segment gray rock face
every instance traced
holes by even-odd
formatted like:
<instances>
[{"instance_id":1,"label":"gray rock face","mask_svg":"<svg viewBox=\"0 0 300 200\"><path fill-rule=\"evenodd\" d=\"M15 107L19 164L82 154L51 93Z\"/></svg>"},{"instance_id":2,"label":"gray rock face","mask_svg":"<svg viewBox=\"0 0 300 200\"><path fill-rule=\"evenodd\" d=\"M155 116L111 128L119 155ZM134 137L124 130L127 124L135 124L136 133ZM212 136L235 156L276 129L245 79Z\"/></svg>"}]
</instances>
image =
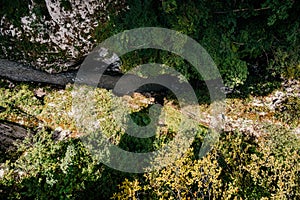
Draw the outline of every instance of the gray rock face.
<instances>
[{"instance_id":1,"label":"gray rock face","mask_svg":"<svg viewBox=\"0 0 300 200\"><path fill-rule=\"evenodd\" d=\"M30 64L36 68L51 73L57 73L71 69L76 62L80 60L92 50L94 45L106 38L98 39L102 36L96 31L102 28L105 28L106 24L110 19L111 11L110 7L113 7L114 12L118 13L127 10L124 0L115 1L109 0L99 2L98 0L87 0L83 1L73 0L62 1L58 0L46 0L42 1L24 1L19 4L25 9L14 8L15 4L5 5L0 4L3 11L0 15L0 58L7 58ZM8 12L12 9L16 11L14 17Z\"/></svg>"}]
</instances>

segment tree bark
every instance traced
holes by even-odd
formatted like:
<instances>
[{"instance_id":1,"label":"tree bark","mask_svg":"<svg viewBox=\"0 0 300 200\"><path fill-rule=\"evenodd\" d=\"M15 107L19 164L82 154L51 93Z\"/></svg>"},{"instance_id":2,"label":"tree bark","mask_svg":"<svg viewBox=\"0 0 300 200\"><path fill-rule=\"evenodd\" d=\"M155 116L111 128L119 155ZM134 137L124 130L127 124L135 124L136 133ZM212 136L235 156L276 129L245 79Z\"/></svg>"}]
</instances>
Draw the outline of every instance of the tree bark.
<instances>
[{"instance_id":1,"label":"tree bark","mask_svg":"<svg viewBox=\"0 0 300 200\"><path fill-rule=\"evenodd\" d=\"M131 74L117 74L111 75L103 74L100 79L97 83L92 81L98 80L99 72L95 71L86 72L85 77L81 74L80 78L82 78L85 80L78 80L77 73L78 71L76 70L54 74L50 74L16 62L4 59L0 59L0 77L19 82L30 82L50 84L54 85L63 86L67 85L69 83L75 83L73 82L80 83L95 86L102 88L109 89L113 89L122 76L122 84L119 84L117 90L112 90L118 95L125 95L134 91L129 91L137 85L142 87L136 90L136 92L147 92L151 91L155 92L166 91L166 88L161 86L157 84L148 84L143 86L143 83L147 82L146 78L144 78ZM164 82L172 83L174 87L171 88L182 89L186 88L186 83L181 84L178 77L174 77L171 75L165 74L149 78L155 82L160 82L157 80L164 80Z\"/></svg>"},{"instance_id":2,"label":"tree bark","mask_svg":"<svg viewBox=\"0 0 300 200\"><path fill-rule=\"evenodd\" d=\"M17 124L8 122L0 121L0 149L3 150L15 150L16 146L15 147L16 142L21 141L30 133L27 129Z\"/></svg>"}]
</instances>

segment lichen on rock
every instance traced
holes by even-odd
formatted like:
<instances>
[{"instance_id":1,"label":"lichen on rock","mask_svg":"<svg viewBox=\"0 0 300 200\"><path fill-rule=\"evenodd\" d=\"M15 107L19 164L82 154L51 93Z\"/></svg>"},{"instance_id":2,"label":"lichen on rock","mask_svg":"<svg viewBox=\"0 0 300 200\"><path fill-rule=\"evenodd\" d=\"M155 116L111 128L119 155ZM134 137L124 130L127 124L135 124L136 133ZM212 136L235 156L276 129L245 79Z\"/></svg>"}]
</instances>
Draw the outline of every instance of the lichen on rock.
<instances>
[{"instance_id":1,"label":"lichen on rock","mask_svg":"<svg viewBox=\"0 0 300 200\"><path fill-rule=\"evenodd\" d=\"M78 0L47 0L38 3L32 0L27 3L29 13L23 12L16 12L16 16L12 17L7 14L0 15L0 42L1 46L0 53L1 57L15 60L32 65L36 68L52 73L56 73L67 70L71 68L76 68L77 62L90 52L98 41L95 35L95 30L104 26L108 22L111 8L117 13L125 9L124 0L119 1L105 0L107 1L91 0L80 1Z\"/></svg>"}]
</instances>

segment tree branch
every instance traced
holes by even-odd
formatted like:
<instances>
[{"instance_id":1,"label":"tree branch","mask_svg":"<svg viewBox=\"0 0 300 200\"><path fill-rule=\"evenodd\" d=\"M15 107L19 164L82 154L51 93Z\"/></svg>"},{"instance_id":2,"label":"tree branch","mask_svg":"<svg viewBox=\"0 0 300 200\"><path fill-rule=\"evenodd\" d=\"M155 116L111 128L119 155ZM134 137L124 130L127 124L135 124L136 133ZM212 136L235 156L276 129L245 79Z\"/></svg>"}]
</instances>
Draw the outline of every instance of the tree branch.
<instances>
[{"instance_id":1,"label":"tree branch","mask_svg":"<svg viewBox=\"0 0 300 200\"><path fill-rule=\"evenodd\" d=\"M247 8L241 9L237 9L229 11L216 11L213 13L220 14L224 14L233 12L234 13L240 12L251 11L262 11L270 9L270 7L264 7L266 8L262 8L252 9L254 10Z\"/></svg>"}]
</instances>

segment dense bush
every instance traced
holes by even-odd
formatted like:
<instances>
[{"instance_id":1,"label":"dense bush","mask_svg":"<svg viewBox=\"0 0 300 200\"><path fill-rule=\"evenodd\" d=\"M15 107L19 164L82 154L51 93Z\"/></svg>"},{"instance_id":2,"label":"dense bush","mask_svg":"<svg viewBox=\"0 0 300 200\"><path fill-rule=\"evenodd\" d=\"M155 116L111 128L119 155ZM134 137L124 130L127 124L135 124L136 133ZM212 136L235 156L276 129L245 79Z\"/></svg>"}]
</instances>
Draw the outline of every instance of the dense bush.
<instances>
[{"instance_id":1,"label":"dense bush","mask_svg":"<svg viewBox=\"0 0 300 200\"><path fill-rule=\"evenodd\" d=\"M80 140L72 139L65 141L54 141L52 134L44 130L40 130L35 136L27 138L19 147L16 160L8 160L3 168L4 172L4 176L0 178L0 198L3 199L89 199L107 199L111 196L113 192L117 192L117 184L123 181L125 177L129 178L131 175L116 171L108 168L93 160L91 156L82 144Z\"/></svg>"},{"instance_id":2,"label":"dense bush","mask_svg":"<svg viewBox=\"0 0 300 200\"><path fill-rule=\"evenodd\" d=\"M51 133L41 130L37 135L28 138L19 147L17 159L9 161L4 165L4 175L0 180L1 198L16 199L28 198L33 199L79 199L83 198L92 199L98 198L129 199L239 199L300 199L300 167L299 162L300 154L299 138L282 127L266 126L270 134L256 142L251 138L235 133L224 133L218 144L209 154L202 158L197 159L198 150L201 145L203 134L199 132L193 145L185 154L175 162L162 169L156 170L143 176L118 172L95 162L78 139L73 139L65 141L53 141ZM154 163L165 157L165 155L160 155Z\"/></svg>"},{"instance_id":3,"label":"dense bush","mask_svg":"<svg viewBox=\"0 0 300 200\"><path fill-rule=\"evenodd\" d=\"M299 141L296 137L282 128L275 127L269 127L270 136L256 143L251 139L236 133L225 133L222 137L218 145L206 156L200 159L195 159L194 154L199 152L191 150L185 156L163 169L152 173L145 174L146 181L136 179L132 181L125 180L119 187L120 191L114 194L114 199L298 199L300 196L300 181L299 177L300 169L299 161L300 157L299 150L300 150Z\"/></svg>"},{"instance_id":4,"label":"dense bush","mask_svg":"<svg viewBox=\"0 0 300 200\"><path fill-rule=\"evenodd\" d=\"M248 199L299 199L300 183L300 144L299 138L285 127L272 124L264 128L265 135L256 138L248 137L241 134L229 132L222 133L219 143L215 147L207 156L199 159L199 150L207 130L200 125L196 130L197 134L191 147L185 154L173 163L164 155L159 155L153 163L161 162L170 163L167 167L142 175L124 173L111 169L95 161L80 139L75 139L81 136L76 125L71 117L71 85L64 90L52 90L46 87L48 93L44 99L44 106L34 95L34 85L18 84L13 86L7 82L1 82L0 97L0 106L7 108L11 112L1 112L0 119L21 122L36 129L37 123L41 126L48 126L56 131L41 130L35 135L28 137L23 143L19 144L18 152L14 152L3 157L1 161L0 178L0 199L43 199L47 198L58 199L107 199L111 198L120 199L179 199L197 198L204 199L233 199L237 198ZM135 94L136 98L128 97L116 97L113 104L110 91L98 88L94 90L96 106L94 111L98 118L104 134L108 137L111 142L125 150L133 152L145 152L154 151L169 143L177 135L180 122L180 113L174 104L168 103L163 108L167 118L153 137L141 139L127 135L116 119L116 112L113 116L111 107L117 104L132 108L130 116L138 125L145 125L149 123L148 113L149 106L144 96ZM298 113L289 111L298 109L298 102L293 98L287 100L286 107L280 107L281 118L291 124L290 118L296 119ZM71 138L60 141L54 135L67 130L72 133ZM131 106L125 106L127 101ZM236 106L240 108L246 105Z\"/></svg>"},{"instance_id":5,"label":"dense bush","mask_svg":"<svg viewBox=\"0 0 300 200\"><path fill-rule=\"evenodd\" d=\"M33 138L28 138L19 149L21 156L14 162L8 164L6 175L1 181L1 185L5 192L1 194L2 198L36 198L46 199L47 198L73 199L79 192L84 190L87 181L93 180L92 176L94 177L101 176L93 168L91 160L82 147L74 142L68 142L64 144L53 142L50 134L45 131L41 131Z\"/></svg>"},{"instance_id":6,"label":"dense bush","mask_svg":"<svg viewBox=\"0 0 300 200\"><path fill-rule=\"evenodd\" d=\"M161 4L156 1L141 1L138 5L133 1L128 1L131 9L123 14L115 23L116 27L120 31L127 29L143 26L160 26L170 28L181 32L190 36L200 43L210 54L218 66L227 86L233 87L242 84L246 80L248 73L248 68L257 67L261 70L268 68L275 76L295 77L299 75L299 21L297 14L300 8L298 4L293 1L285 1L284 3L279 1L216 1L192 1L168 0ZM159 55L164 62L176 67L182 73L189 78L199 78L199 75L189 68L186 63L174 58L170 53L165 52L158 54L153 54L152 59L157 59L155 55ZM139 59L133 59L134 62ZM128 66L133 65L130 62Z\"/></svg>"}]
</instances>

